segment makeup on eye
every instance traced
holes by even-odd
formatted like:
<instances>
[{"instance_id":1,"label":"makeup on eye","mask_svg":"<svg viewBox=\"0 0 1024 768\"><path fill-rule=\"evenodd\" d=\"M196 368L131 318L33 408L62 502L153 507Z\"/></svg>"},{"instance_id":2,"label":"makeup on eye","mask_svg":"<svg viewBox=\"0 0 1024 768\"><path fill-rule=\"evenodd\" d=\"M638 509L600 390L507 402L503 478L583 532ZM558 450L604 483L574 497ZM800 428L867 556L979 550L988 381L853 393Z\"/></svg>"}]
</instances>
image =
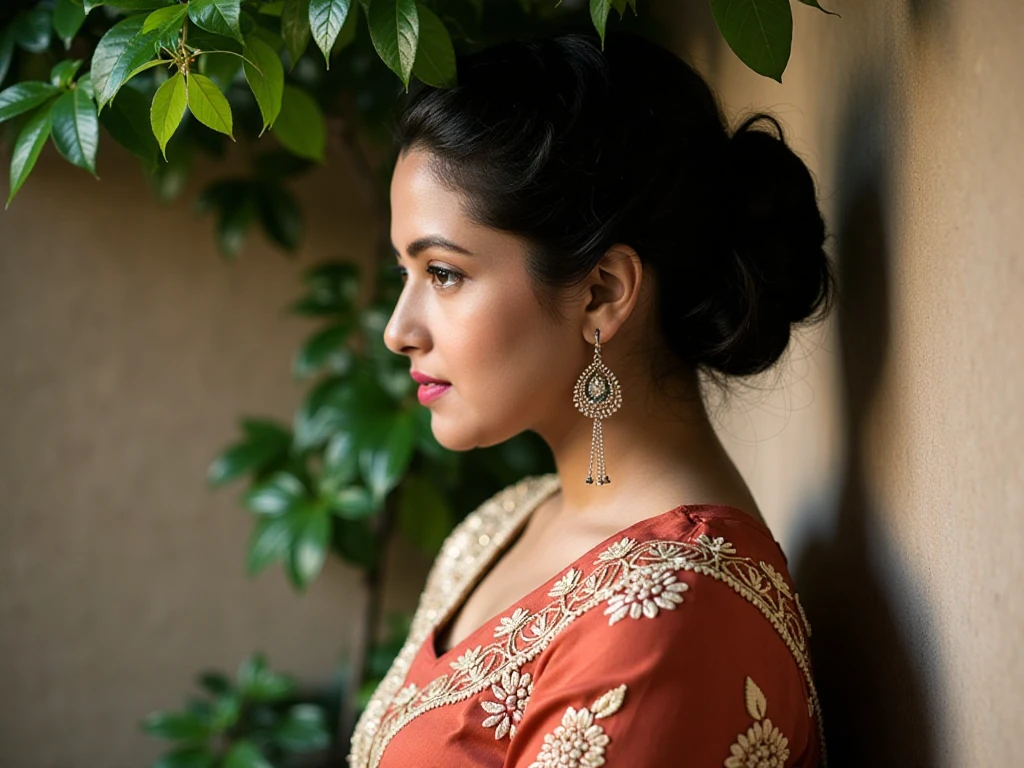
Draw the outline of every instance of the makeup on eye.
<instances>
[{"instance_id":1,"label":"makeup on eye","mask_svg":"<svg viewBox=\"0 0 1024 768\"><path fill-rule=\"evenodd\" d=\"M464 277L461 273L455 270L435 265L430 265L424 270L428 273L443 280L445 276L455 279L449 284L435 284L441 291L450 290L458 286L462 281ZM405 276L406 272L405 268L400 264L392 265L392 270L401 277Z\"/></svg>"}]
</instances>

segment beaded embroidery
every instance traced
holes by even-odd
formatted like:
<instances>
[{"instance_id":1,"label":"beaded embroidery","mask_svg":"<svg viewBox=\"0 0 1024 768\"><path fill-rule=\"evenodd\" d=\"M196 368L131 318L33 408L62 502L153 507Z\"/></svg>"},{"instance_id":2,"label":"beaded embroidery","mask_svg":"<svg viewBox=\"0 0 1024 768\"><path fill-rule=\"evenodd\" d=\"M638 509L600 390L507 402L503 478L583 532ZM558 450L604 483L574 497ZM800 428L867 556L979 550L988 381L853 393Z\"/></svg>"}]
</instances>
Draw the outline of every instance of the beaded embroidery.
<instances>
[{"instance_id":1,"label":"beaded embroidery","mask_svg":"<svg viewBox=\"0 0 1024 768\"><path fill-rule=\"evenodd\" d=\"M577 712L572 706L568 707L559 726L551 733L545 734L542 747L536 759L528 768L597 768L605 763L604 753L610 739L600 724L594 723L595 719L601 719L612 715L621 708L627 686L624 684L605 693L594 702L589 709L585 707Z\"/></svg>"},{"instance_id":2,"label":"beaded embroidery","mask_svg":"<svg viewBox=\"0 0 1024 768\"><path fill-rule=\"evenodd\" d=\"M693 542L655 540L639 543L626 537L606 548L594 561L594 569L584 580L582 571L571 567L547 594L553 600L534 614L521 607L499 620L491 643L468 649L450 665L451 672L439 676L424 688L402 686L414 658L431 631L474 585L474 577L484 570L529 513L558 488L557 473L524 480L498 493L465 519L449 537L430 572L407 641L357 722L348 759L352 768L376 768L389 742L404 726L426 711L467 699L490 687L498 686L504 677L538 656L550 642L576 618L604 602L610 625L627 616L633 619L654 618L660 609L673 610L682 600L688 586L674 575L686 569L723 581L763 613L786 644L805 677L812 711L821 730L820 708L811 676L806 640L809 630L801 606L784 580L771 565L738 555L733 545L721 537L700 536ZM514 714L510 714L509 734L514 723ZM508 688L502 684L500 689L509 697Z\"/></svg>"},{"instance_id":3,"label":"beaded embroidery","mask_svg":"<svg viewBox=\"0 0 1024 768\"><path fill-rule=\"evenodd\" d=\"M744 734L739 734L736 741L730 748L731 755L723 762L724 768L782 768L789 756L788 740L766 716L767 700L763 693L749 675L746 679L745 695L746 709L755 722Z\"/></svg>"}]
</instances>

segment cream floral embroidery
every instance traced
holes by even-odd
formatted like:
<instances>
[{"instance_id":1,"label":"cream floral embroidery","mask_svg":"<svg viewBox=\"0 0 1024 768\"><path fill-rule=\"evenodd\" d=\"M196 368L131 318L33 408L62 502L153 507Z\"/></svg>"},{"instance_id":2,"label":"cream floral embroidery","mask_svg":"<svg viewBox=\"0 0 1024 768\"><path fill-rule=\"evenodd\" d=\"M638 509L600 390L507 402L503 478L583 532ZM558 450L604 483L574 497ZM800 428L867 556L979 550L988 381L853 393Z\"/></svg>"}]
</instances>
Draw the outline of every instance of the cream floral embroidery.
<instances>
[{"instance_id":1,"label":"cream floral embroidery","mask_svg":"<svg viewBox=\"0 0 1024 768\"><path fill-rule=\"evenodd\" d=\"M559 726L551 733L545 734L544 742L536 759L528 768L596 768L605 764L604 752L610 738L595 720L607 717L618 711L622 706L627 686L623 684L605 693L594 702L589 709L585 707L577 711L572 706L568 707Z\"/></svg>"},{"instance_id":2,"label":"cream floral embroidery","mask_svg":"<svg viewBox=\"0 0 1024 768\"><path fill-rule=\"evenodd\" d=\"M724 768L782 768L789 756L788 740L766 716L767 702L762 691L751 678L746 677L745 697L747 711L755 721L745 734L738 734L736 742L730 747L731 755L723 762Z\"/></svg>"},{"instance_id":3,"label":"cream floral embroidery","mask_svg":"<svg viewBox=\"0 0 1024 768\"><path fill-rule=\"evenodd\" d=\"M510 632L463 655L450 674L440 675L417 693L407 692L400 703L396 700L414 660L428 634L470 590L478 573L516 532L529 512L559 487L556 474L533 478L511 486L475 511L450 535L428 578L413 624L403 649L361 715L353 736L349 761L351 768L377 768L391 739L410 722L426 711L466 700L499 683L507 670L518 669L541 654L554 638L585 613L621 593L635 570L653 577L664 572L685 570L708 576L727 585L756 608L769 620L804 674L809 698L808 704L821 730L820 706L811 674L806 644L809 631L803 611L792 590L782 590L774 583L767 564L736 553L736 547L721 537L698 536L695 540L657 540L638 542L625 536L596 557L593 568L582 568L579 580L566 574L551 591L567 591L534 612L513 613L509 620Z\"/></svg>"},{"instance_id":4,"label":"cream floral embroidery","mask_svg":"<svg viewBox=\"0 0 1024 768\"><path fill-rule=\"evenodd\" d=\"M497 701L484 700L480 706L491 715L482 722L483 727L495 729L494 738L500 741L507 733L510 739L515 736L516 726L521 719L533 688L533 682L530 673L522 673L517 669L511 669L502 673L501 684L492 685L491 691Z\"/></svg>"},{"instance_id":5,"label":"cream floral embroidery","mask_svg":"<svg viewBox=\"0 0 1024 768\"><path fill-rule=\"evenodd\" d=\"M716 555L731 555L737 553L732 544L728 542L722 537L709 538L706 534L702 534L698 539L703 539L708 551Z\"/></svg>"},{"instance_id":6,"label":"cream floral embroidery","mask_svg":"<svg viewBox=\"0 0 1024 768\"><path fill-rule=\"evenodd\" d=\"M402 706L413 698L418 692L417 686L414 684L410 684L402 689L395 697L394 702L396 706Z\"/></svg>"},{"instance_id":7,"label":"cream floral embroidery","mask_svg":"<svg viewBox=\"0 0 1024 768\"><path fill-rule=\"evenodd\" d=\"M466 672L471 680L479 680L483 675L482 669L483 661L481 657L481 652L482 646L477 646L476 648L468 650L455 661L449 664L455 670L461 672Z\"/></svg>"},{"instance_id":8,"label":"cream floral embroidery","mask_svg":"<svg viewBox=\"0 0 1024 768\"><path fill-rule=\"evenodd\" d=\"M777 589L788 598L792 598L792 594L789 586L786 582L782 575L777 572L774 567L761 561L759 564L764 572L775 587Z\"/></svg>"},{"instance_id":9,"label":"cream floral embroidery","mask_svg":"<svg viewBox=\"0 0 1024 768\"><path fill-rule=\"evenodd\" d=\"M660 608L674 610L676 605L685 601L681 593L688 590L688 584L678 581L674 573L669 570L663 570L652 573L639 569L628 572L621 591L611 596L604 614L610 616L609 625L612 626L627 615L634 620L644 617L653 618L657 616ZM666 557L674 557L677 552L673 552Z\"/></svg>"},{"instance_id":10,"label":"cream floral embroidery","mask_svg":"<svg viewBox=\"0 0 1024 768\"><path fill-rule=\"evenodd\" d=\"M531 614L525 609L520 607L516 609L510 617L502 617L499 624L494 631L494 637L497 638L510 635L518 631L525 622L529 620Z\"/></svg>"},{"instance_id":11,"label":"cream floral embroidery","mask_svg":"<svg viewBox=\"0 0 1024 768\"><path fill-rule=\"evenodd\" d=\"M612 545L598 555L598 562L612 561L623 557L627 555L636 543L634 539L625 537L618 542Z\"/></svg>"},{"instance_id":12,"label":"cream floral embroidery","mask_svg":"<svg viewBox=\"0 0 1024 768\"><path fill-rule=\"evenodd\" d=\"M547 596L554 598L560 597L569 594L578 586L579 580L582 575L580 571L574 568L570 568L570 570L552 587Z\"/></svg>"}]
</instances>

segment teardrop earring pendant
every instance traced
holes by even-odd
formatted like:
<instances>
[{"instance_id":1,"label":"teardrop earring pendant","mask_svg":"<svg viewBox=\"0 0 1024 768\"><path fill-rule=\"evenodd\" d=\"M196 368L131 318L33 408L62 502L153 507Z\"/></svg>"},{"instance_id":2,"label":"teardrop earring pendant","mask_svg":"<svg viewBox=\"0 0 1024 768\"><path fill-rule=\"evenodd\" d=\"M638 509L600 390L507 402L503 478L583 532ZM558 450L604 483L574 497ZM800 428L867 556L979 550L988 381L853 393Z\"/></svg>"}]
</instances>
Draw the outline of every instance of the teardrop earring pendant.
<instances>
[{"instance_id":1,"label":"teardrop earring pendant","mask_svg":"<svg viewBox=\"0 0 1024 768\"><path fill-rule=\"evenodd\" d=\"M601 360L600 330L595 328L595 344L593 361L582 373L576 383L574 390L574 406L586 416L594 419L587 484L594 484L593 469L595 455L597 460L597 482L598 486L612 482L606 471L604 452L602 420L610 416L620 408L622 403L621 387L615 375Z\"/></svg>"}]
</instances>

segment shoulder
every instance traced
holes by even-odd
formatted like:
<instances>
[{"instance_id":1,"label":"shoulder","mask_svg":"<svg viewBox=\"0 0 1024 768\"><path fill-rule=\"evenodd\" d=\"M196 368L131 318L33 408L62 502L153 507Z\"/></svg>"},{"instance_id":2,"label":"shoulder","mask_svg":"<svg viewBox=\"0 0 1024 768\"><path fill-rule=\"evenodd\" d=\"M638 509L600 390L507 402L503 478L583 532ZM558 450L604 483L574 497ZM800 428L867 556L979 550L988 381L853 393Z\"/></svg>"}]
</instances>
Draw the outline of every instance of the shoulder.
<instances>
[{"instance_id":1,"label":"shoulder","mask_svg":"<svg viewBox=\"0 0 1024 768\"><path fill-rule=\"evenodd\" d=\"M745 765L756 740L771 739L774 758L796 757L794 765L813 765L819 739L820 716L806 655L806 629L781 551L770 536L737 518L705 513L691 507L684 514L662 518L649 536L616 539L577 573L567 573L552 592L561 601L564 614L574 616L537 659L532 671L535 689L531 703L536 738L553 731L572 706L576 717L584 706L596 719L605 702L600 697L614 692L619 713L602 726L622 757L638 744L655 751L644 765L675 765L679 747L687 747L697 764ZM524 745L524 755L540 747L539 742Z\"/></svg>"},{"instance_id":2,"label":"shoulder","mask_svg":"<svg viewBox=\"0 0 1024 768\"><path fill-rule=\"evenodd\" d=\"M810 632L782 552L767 530L715 506L690 506L676 515L658 520L656 527L635 538L624 536L612 541L589 563L581 564L577 582L586 588L576 600L588 595L587 605L556 642L572 645L575 653L590 652L601 654L613 663L626 663L624 656L642 648L650 661L669 667L682 658L730 656L734 659L747 656L771 663L800 683L810 664L807 642Z\"/></svg>"}]
</instances>

